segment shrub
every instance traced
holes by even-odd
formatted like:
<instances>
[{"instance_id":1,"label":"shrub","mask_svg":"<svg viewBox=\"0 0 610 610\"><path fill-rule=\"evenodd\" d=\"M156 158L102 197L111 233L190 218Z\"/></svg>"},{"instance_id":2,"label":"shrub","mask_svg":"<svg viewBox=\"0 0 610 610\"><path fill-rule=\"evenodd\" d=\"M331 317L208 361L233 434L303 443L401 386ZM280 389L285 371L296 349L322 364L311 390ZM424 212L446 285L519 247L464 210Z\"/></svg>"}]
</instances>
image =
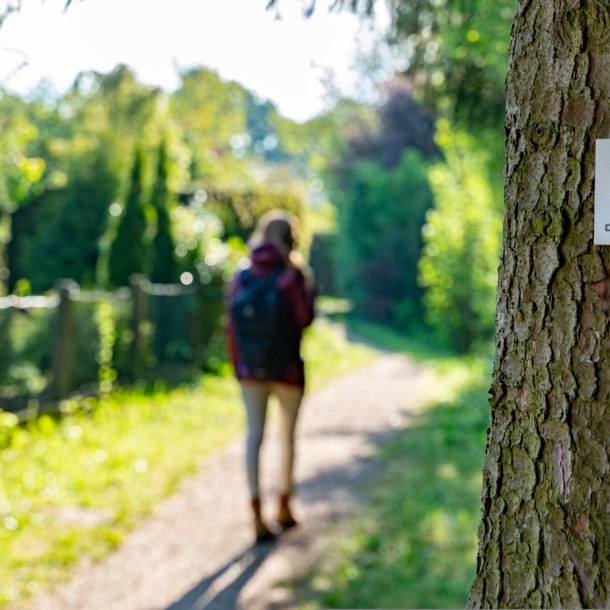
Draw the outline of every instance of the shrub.
<instances>
[{"instance_id":1,"label":"shrub","mask_svg":"<svg viewBox=\"0 0 610 610\"><path fill-rule=\"evenodd\" d=\"M451 131L447 122L439 120L437 142L444 154L446 160L431 167L428 174L434 197L434 209L428 212L423 232L426 244L420 262L420 282L425 289L424 299L428 321L442 337L463 352L472 349L477 342L493 335L498 260L501 242L502 215L501 198L489 178L486 152L477 149L471 137L464 133Z\"/></svg>"},{"instance_id":2,"label":"shrub","mask_svg":"<svg viewBox=\"0 0 610 610\"><path fill-rule=\"evenodd\" d=\"M417 151L408 148L395 168L385 169L375 162L362 161L344 169L341 179L344 189L336 198L338 208L337 275L344 295L355 300L362 315L371 319L392 324L406 331L412 322L421 318L422 289L417 282L417 264L423 244L421 234L426 212L433 203L422 155Z\"/></svg>"}]
</instances>

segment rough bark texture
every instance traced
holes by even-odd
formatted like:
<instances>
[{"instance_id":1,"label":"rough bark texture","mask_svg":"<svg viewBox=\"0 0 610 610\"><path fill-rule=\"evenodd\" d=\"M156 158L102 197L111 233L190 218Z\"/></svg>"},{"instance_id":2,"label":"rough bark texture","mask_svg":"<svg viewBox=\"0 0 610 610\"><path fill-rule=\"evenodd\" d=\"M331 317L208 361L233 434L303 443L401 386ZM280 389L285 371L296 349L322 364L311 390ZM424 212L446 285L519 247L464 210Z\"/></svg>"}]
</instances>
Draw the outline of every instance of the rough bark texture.
<instances>
[{"instance_id":1,"label":"rough bark texture","mask_svg":"<svg viewBox=\"0 0 610 610\"><path fill-rule=\"evenodd\" d=\"M610 439L610 248L593 245L593 198L596 138L610 138L610 9L608 0L518 0L513 29L507 86L505 227L497 303L497 337L487 454L484 468L483 513L479 533L478 573L470 594L469 607L541 608L606 607L610 600L610 481L608 446Z\"/></svg>"}]
</instances>

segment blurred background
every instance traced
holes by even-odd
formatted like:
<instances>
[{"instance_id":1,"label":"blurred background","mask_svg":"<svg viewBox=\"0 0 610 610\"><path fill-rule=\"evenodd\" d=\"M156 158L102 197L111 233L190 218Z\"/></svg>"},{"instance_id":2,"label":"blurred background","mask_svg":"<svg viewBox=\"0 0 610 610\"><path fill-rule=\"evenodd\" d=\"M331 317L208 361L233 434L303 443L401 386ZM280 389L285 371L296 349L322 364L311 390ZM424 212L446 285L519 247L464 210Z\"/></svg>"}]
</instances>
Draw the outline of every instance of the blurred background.
<instances>
[{"instance_id":1,"label":"blurred background","mask_svg":"<svg viewBox=\"0 0 610 610\"><path fill-rule=\"evenodd\" d=\"M55 397L89 383L109 390L115 379L135 380L170 363L191 363L213 371L223 364L221 328L223 290L247 255L245 241L261 213L275 207L295 212L304 223L300 247L316 272L322 295L347 299L353 314L408 334L432 331L442 341L465 353L488 341L494 328L494 295L501 224L503 86L512 6L509 1L464 8L448 1L378 3L370 16L366 6L321 6L312 14L299 2L276 3L265 11L266 2L187 3L151 2L76 2L67 8L62 1L10 3L3 8L8 17L3 25L0 158L0 295L0 401L12 411L55 383ZM74 363L68 379L58 380L52 368L67 348ZM54 329L62 279L68 288L65 328ZM138 317L134 310L136 283L145 295Z\"/></svg>"},{"instance_id":2,"label":"blurred background","mask_svg":"<svg viewBox=\"0 0 610 610\"><path fill-rule=\"evenodd\" d=\"M81 438L71 417L138 400L126 390L157 396L148 415L155 423L171 388L205 377L219 379L231 374L224 347L223 303L228 283L246 262L248 236L264 211L282 207L301 218L300 250L315 272L319 286L319 311L376 343L412 353L446 356L478 398L451 403L455 409L475 405L464 420L468 430L457 429L451 408L429 426L439 443L477 446L464 472L476 479L472 499L453 555L440 543L439 552L455 562L435 582L442 590L448 574L473 565L486 414L485 395L494 328L494 303L502 224L504 86L514 0L365 0L302 2L298 0L201 0L72 0L1 0L0 41L0 410L0 448L8 461L37 434L45 438L61 428L66 439ZM31 507L19 513L12 509L23 501L26 470L0 493L6 537L30 523ZM6 601L33 592L61 562L51 552L45 576L20 575L4 593ZM330 359L350 359L318 331L316 346ZM439 595L436 603L447 608L463 598ZM104 461L110 445L96 448L95 468ZM63 415L36 419L41 413L60 410ZM472 575L459 573L461 592ZM349 576L336 577L348 587L357 587ZM59 502L59 496L40 491L46 501ZM103 549L118 544L106 536ZM397 540L404 524L387 538Z\"/></svg>"}]
</instances>

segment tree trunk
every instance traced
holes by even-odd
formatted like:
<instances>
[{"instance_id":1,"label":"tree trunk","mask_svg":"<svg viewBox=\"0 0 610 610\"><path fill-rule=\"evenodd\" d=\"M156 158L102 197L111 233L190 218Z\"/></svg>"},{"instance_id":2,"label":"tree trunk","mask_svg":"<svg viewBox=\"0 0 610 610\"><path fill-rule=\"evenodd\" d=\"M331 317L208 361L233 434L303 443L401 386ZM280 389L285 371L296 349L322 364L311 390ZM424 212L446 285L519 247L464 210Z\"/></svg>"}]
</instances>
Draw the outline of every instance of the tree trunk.
<instances>
[{"instance_id":1,"label":"tree trunk","mask_svg":"<svg viewBox=\"0 0 610 610\"><path fill-rule=\"evenodd\" d=\"M610 10L607 0L518 0L513 28L507 89L505 223L497 302L496 354L491 395L491 419L484 470L477 576L470 593L469 607L544 608L606 607L610 600L610 473L608 451L610 436L610 248L593 245L593 197L596 139L610 136Z\"/></svg>"}]
</instances>

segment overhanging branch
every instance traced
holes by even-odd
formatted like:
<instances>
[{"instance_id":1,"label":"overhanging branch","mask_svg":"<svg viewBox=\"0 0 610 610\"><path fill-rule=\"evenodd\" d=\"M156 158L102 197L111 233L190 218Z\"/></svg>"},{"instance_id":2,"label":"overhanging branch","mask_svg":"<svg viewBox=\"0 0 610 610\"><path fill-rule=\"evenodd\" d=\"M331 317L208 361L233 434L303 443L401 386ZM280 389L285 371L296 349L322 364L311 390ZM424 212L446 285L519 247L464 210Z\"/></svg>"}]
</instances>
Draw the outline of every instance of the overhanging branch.
<instances>
[{"instance_id":1,"label":"overhanging branch","mask_svg":"<svg viewBox=\"0 0 610 610\"><path fill-rule=\"evenodd\" d=\"M370 16L373 12L375 0L335 0L329 9L330 11L339 10L347 6L352 12L357 12L360 8L366 16ZM316 5L316 0L311 0L309 6L303 9L304 16L308 18L314 13ZM279 7L280 0L269 0L265 10L270 10Z\"/></svg>"}]
</instances>

